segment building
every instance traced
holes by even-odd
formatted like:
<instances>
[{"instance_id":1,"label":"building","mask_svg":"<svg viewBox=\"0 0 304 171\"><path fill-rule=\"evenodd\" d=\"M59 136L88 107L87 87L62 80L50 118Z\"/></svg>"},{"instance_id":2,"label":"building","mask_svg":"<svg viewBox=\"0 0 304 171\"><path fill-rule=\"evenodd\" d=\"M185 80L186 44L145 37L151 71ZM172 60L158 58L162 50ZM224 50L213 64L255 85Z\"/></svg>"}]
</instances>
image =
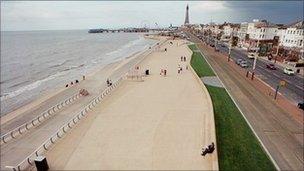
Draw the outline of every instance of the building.
<instances>
[{"instance_id":1,"label":"building","mask_svg":"<svg viewBox=\"0 0 304 171\"><path fill-rule=\"evenodd\" d=\"M292 25L289 25L287 29L281 31L280 35L279 33L280 39L280 45L289 48L303 48L304 40L304 32L303 21Z\"/></svg>"},{"instance_id":2,"label":"building","mask_svg":"<svg viewBox=\"0 0 304 171\"><path fill-rule=\"evenodd\" d=\"M283 29L279 30L278 34L279 38L279 46L277 49L277 55L285 61L293 61L304 60L304 21L299 21L301 22L297 22L287 25L285 29Z\"/></svg>"}]
</instances>

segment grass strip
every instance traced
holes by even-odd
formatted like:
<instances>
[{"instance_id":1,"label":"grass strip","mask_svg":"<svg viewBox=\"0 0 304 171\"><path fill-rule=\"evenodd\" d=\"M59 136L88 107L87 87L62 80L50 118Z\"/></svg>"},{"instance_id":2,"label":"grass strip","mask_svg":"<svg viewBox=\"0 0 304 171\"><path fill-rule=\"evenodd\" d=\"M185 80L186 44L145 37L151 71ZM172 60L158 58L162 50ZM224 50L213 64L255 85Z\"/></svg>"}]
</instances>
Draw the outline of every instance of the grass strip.
<instances>
[{"instance_id":1,"label":"grass strip","mask_svg":"<svg viewBox=\"0 0 304 171\"><path fill-rule=\"evenodd\" d=\"M240 112L225 89L208 85L205 85L211 97L213 105L215 118L215 122L217 143L217 147L219 159L219 169L222 170L276 170L273 164L266 154L262 147L255 136ZM196 72L200 76L210 76L210 72L211 68L205 60L202 55L197 55L198 51L192 54L191 65ZM197 50L195 45L189 45L190 50ZM206 67L206 64L209 69L201 69L201 67ZM204 59L194 59L196 58L202 58Z\"/></svg>"}]
</instances>

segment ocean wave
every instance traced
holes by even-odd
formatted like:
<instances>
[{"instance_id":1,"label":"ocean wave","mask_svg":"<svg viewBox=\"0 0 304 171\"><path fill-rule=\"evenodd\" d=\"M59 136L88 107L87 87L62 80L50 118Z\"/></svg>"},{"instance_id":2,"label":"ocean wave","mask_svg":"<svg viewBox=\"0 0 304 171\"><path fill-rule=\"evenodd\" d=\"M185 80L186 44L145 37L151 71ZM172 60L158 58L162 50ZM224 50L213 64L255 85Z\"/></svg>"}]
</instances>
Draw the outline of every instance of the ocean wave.
<instances>
[{"instance_id":1,"label":"ocean wave","mask_svg":"<svg viewBox=\"0 0 304 171\"><path fill-rule=\"evenodd\" d=\"M61 63L50 66L49 68L53 68L61 66L65 64L70 61L72 60L66 60L62 62Z\"/></svg>"},{"instance_id":2,"label":"ocean wave","mask_svg":"<svg viewBox=\"0 0 304 171\"><path fill-rule=\"evenodd\" d=\"M108 56L110 56L121 53L127 49L128 49L133 46L137 44L138 44L144 40L146 40L141 36L139 36L139 38L135 40L131 41L120 48L114 51L107 53L105 54Z\"/></svg>"},{"instance_id":3,"label":"ocean wave","mask_svg":"<svg viewBox=\"0 0 304 171\"><path fill-rule=\"evenodd\" d=\"M67 71L72 70L77 68L81 68L81 67L85 66L85 64L81 64L81 65L74 66L70 66L70 67L63 70L63 71Z\"/></svg>"},{"instance_id":4,"label":"ocean wave","mask_svg":"<svg viewBox=\"0 0 304 171\"><path fill-rule=\"evenodd\" d=\"M8 82L12 80L17 79L23 76L18 76L4 80L1 80L0 83L1 84Z\"/></svg>"},{"instance_id":5,"label":"ocean wave","mask_svg":"<svg viewBox=\"0 0 304 171\"><path fill-rule=\"evenodd\" d=\"M27 81L22 81L22 82L11 85L9 88L13 88L18 86L29 82L29 80L25 80Z\"/></svg>"},{"instance_id":6,"label":"ocean wave","mask_svg":"<svg viewBox=\"0 0 304 171\"><path fill-rule=\"evenodd\" d=\"M4 93L0 95L0 101L6 100L17 96L27 91L30 91L37 88L43 83L53 79L63 74L62 72L58 72L58 73L51 75L48 76L42 79L36 81L32 83L19 88L19 89L16 90L11 92L4 92Z\"/></svg>"}]
</instances>

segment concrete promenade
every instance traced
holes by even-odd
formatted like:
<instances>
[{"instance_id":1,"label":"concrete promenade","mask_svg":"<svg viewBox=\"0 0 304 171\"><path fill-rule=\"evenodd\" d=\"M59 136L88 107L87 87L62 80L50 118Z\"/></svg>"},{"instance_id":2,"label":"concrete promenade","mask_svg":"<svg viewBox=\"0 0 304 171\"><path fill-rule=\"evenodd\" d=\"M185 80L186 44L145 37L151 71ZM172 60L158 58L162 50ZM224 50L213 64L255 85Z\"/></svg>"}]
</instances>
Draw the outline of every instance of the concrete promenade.
<instances>
[{"instance_id":1,"label":"concrete promenade","mask_svg":"<svg viewBox=\"0 0 304 171\"><path fill-rule=\"evenodd\" d=\"M149 170L157 169L184 170L218 170L218 161L217 150L210 155L201 156L201 149L212 142L216 142L213 110L210 97L206 89L190 70L185 70L185 66L189 64L191 53L185 44L177 46L183 42L174 40L172 45L167 43L157 51L153 52L139 65L141 71L149 69L151 74L140 81L125 80L115 91L100 104L69 133L52 148L46 154L50 168L54 170L117 170L121 169L128 170L140 169ZM167 69L167 76L165 77L160 75L160 69ZM179 63L183 68L182 74L178 74L177 71ZM180 56L187 56L187 62L180 62ZM165 47L168 51L164 52Z\"/></svg>"},{"instance_id":2,"label":"concrete promenade","mask_svg":"<svg viewBox=\"0 0 304 171\"><path fill-rule=\"evenodd\" d=\"M139 61L142 60L149 51L145 51L144 55L134 56L116 63L111 64L87 76L86 80L77 85L60 91L38 100L30 104L26 108L17 111L11 114L6 115L2 121L1 117L1 133L16 127L36 116L53 104L57 104L60 100L64 99L75 93L77 93L80 88L84 88L89 91L90 95L85 97L82 97L59 111L50 118L38 126L21 135L5 144L1 144L1 170L7 169L4 166L15 166L18 164L29 155L54 133L64 124L73 117L97 95L106 88L106 79L110 77L114 81L129 70L129 68Z\"/></svg>"}]
</instances>

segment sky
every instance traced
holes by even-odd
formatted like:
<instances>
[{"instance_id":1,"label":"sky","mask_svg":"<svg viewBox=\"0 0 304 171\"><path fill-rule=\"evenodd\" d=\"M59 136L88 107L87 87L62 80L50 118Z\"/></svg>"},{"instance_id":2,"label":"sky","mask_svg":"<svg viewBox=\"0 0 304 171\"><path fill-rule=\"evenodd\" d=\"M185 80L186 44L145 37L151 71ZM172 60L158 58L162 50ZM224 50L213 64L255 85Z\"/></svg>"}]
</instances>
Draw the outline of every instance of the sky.
<instances>
[{"instance_id":1,"label":"sky","mask_svg":"<svg viewBox=\"0 0 304 171\"><path fill-rule=\"evenodd\" d=\"M1 1L1 31L32 30L62 30L79 29L102 28L142 27L146 26L152 28L163 27L167 27L171 24L175 26L181 26L185 19L185 10L187 3L189 5L190 24L205 23L212 21L217 23L230 22L236 23L245 22L249 22L255 19L265 19L275 23L279 23L288 24L299 20L303 20L303 1L85 1Z\"/></svg>"}]
</instances>

